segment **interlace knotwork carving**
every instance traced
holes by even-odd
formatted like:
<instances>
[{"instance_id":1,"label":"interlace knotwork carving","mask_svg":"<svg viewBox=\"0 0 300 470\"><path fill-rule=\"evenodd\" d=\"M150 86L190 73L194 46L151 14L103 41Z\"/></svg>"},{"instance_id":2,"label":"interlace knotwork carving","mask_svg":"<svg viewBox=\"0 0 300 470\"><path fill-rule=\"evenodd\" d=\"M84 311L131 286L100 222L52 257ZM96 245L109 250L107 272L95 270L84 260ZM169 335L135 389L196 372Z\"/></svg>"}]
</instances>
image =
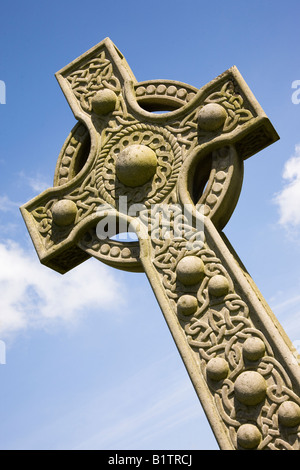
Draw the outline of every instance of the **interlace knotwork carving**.
<instances>
[{"instance_id":1,"label":"interlace knotwork carving","mask_svg":"<svg viewBox=\"0 0 300 470\"><path fill-rule=\"evenodd\" d=\"M99 90L107 88L118 94L122 104L124 105L124 102L120 94L121 88L120 82L115 73L112 62L106 57L105 51L101 51L99 56L88 61L85 65L81 65L80 69L74 71L67 75L67 79L72 89L74 94L83 110L89 113L92 111L92 99Z\"/></svg>"},{"instance_id":2,"label":"interlace knotwork carving","mask_svg":"<svg viewBox=\"0 0 300 470\"><path fill-rule=\"evenodd\" d=\"M233 445L238 448L238 437L242 425L253 426L260 438L258 449L298 449L299 424L286 426L283 434L280 419L283 407L293 407L293 403L300 405L300 399L294 391L292 383L287 373L275 356L264 331L256 327L257 320L255 313L238 292L238 285L231 277L214 251L210 249L203 235L193 244L196 233L188 223L187 218L182 217L185 236L176 238L170 231L166 239L152 238L152 259L173 309L186 336L186 340L194 353L202 375L211 393L220 416L230 435ZM202 276L196 283L180 280L180 261L197 257L202 266ZM243 380L250 385L250 390L244 391ZM174 205L171 211L175 212ZM159 229L163 231L162 224Z\"/></svg>"},{"instance_id":3,"label":"interlace knotwork carving","mask_svg":"<svg viewBox=\"0 0 300 470\"><path fill-rule=\"evenodd\" d=\"M172 189L177 179L182 160L180 147L173 135L165 129L156 126L144 124L136 124L122 129L118 132L110 139L103 146L96 164L96 179L101 197L114 207L117 198L121 195L127 197L128 204L143 203L148 207L152 204L158 203L165 198ZM118 180L115 173L116 159L119 153L131 145L146 145L156 153L158 162L156 174L152 180L145 185L134 188L127 187Z\"/></svg>"},{"instance_id":4,"label":"interlace knotwork carving","mask_svg":"<svg viewBox=\"0 0 300 470\"><path fill-rule=\"evenodd\" d=\"M205 99L204 104L212 103L216 103L224 107L226 111L227 115L222 131L223 132L229 132L233 130L237 125L248 121L254 117L252 111L245 106L243 98L239 92L237 91L233 81L230 80L225 83L220 90L215 92L211 94Z\"/></svg>"}]
</instances>

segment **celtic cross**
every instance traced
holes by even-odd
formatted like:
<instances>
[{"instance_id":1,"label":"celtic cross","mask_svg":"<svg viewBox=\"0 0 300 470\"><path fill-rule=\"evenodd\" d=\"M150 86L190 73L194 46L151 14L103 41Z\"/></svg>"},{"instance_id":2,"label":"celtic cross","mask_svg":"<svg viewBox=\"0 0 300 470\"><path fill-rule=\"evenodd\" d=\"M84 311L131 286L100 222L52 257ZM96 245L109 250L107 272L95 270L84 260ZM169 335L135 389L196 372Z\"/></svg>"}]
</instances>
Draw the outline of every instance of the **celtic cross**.
<instances>
[{"instance_id":1,"label":"celtic cross","mask_svg":"<svg viewBox=\"0 0 300 470\"><path fill-rule=\"evenodd\" d=\"M300 401L299 395L300 373L298 358L292 345L222 232L236 205L242 185L243 161L277 140L276 132L237 69L233 67L200 89L176 81L160 80L137 82L124 57L108 38L57 72L56 77L78 122L69 135L58 158L53 186L23 206L21 211L42 264L64 274L92 256L113 267L134 272L145 272L221 449L299 449ZM135 232L137 240L125 241L113 235Z\"/></svg>"}]
</instances>

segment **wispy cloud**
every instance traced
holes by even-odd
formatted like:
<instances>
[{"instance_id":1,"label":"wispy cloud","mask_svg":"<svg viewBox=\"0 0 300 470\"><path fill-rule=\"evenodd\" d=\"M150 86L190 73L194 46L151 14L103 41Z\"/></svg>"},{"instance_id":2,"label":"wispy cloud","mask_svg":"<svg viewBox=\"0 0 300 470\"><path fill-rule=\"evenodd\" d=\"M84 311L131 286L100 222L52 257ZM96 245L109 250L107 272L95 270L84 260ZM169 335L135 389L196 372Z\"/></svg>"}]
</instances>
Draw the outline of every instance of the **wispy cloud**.
<instances>
[{"instance_id":1,"label":"wispy cloud","mask_svg":"<svg viewBox=\"0 0 300 470\"><path fill-rule=\"evenodd\" d=\"M299 322L300 308L300 302L299 287L297 284L294 288L292 287L287 291L278 292L270 302L270 305L275 315L278 319L283 328L292 342L300 340L300 326Z\"/></svg>"},{"instance_id":2,"label":"wispy cloud","mask_svg":"<svg viewBox=\"0 0 300 470\"><path fill-rule=\"evenodd\" d=\"M115 408L107 413L100 404L94 403L93 409L101 410L101 417L107 425L100 430L94 430L94 433L87 433L88 438L78 444L77 449L83 450L94 449L116 449L120 448L135 449L137 445L141 448L147 448L154 443L158 449L161 437L173 432L175 428L179 429L189 421L197 418L205 428L207 424L205 416L200 405L192 394L195 393L188 378L184 381L179 373L167 374L167 363L163 365L156 363L142 371L135 377L130 377L130 382L119 384L116 390L111 390L110 393L116 393ZM145 391L143 397L141 383L152 389ZM165 376L158 378L158 371L164 370ZM136 391L133 396L129 388ZM155 372L152 366L156 366L157 370ZM149 396L152 391L151 400Z\"/></svg>"},{"instance_id":3,"label":"wispy cloud","mask_svg":"<svg viewBox=\"0 0 300 470\"><path fill-rule=\"evenodd\" d=\"M160 359L143 365L135 374L130 375L125 379L119 379L116 369L116 381L109 388L99 385L79 396L52 418L51 422L39 427L39 431L32 435L26 434L18 444L19 448L29 448L32 442L47 441L51 449L99 450L128 449L174 449L209 448L213 439L212 432L187 374L183 367L178 367L177 351L166 355ZM219 448L215 442L215 449Z\"/></svg>"},{"instance_id":4,"label":"wispy cloud","mask_svg":"<svg viewBox=\"0 0 300 470\"><path fill-rule=\"evenodd\" d=\"M48 179L43 176L39 174L36 174L32 176L28 175L25 172L21 171L23 172L19 172L19 178L27 185L37 194L49 188L53 184Z\"/></svg>"},{"instance_id":5,"label":"wispy cloud","mask_svg":"<svg viewBox=\"0 0 300 470\"><path fill-rule=\"evenodd\" d=\"M109 308L119 309L125 297L123 289L103 264L95 262L87 262L63 276L41 265L38 260L34 251L30 252L25 250L21 245L14 241L0 242L0 335L3 339L22 330L30 328L46 328L58 322L69 323L75 322L87 312L96 309L103 311ZM105 283L101 284L101 279L105 279Z\"/></svg>"},{"instance_id":6,"label":"wispy cloud","mask_svg":"<svg viewBox=\"0 0 300 470\"><path fill-rule=\"evenodd\" d=\"M278 205L279 213L279 222L283 227L292 229L296 227L300 226L300 149L300 144L296 144L294 154L286 163L283 172L284 187L279 193L275 195L274 202Z\"/></svg>"},{"instance_id":7,"label":"wispy cloud","mask_svg":"<svg viewBox=\"0 0 300 470\"><path fill-rule=\"evenodd\" d=\"M1 196L0 197L0 211L3 212L14 212L19 208L20 204L11 200L5 195Z\"/></svg>"}]
</instances>

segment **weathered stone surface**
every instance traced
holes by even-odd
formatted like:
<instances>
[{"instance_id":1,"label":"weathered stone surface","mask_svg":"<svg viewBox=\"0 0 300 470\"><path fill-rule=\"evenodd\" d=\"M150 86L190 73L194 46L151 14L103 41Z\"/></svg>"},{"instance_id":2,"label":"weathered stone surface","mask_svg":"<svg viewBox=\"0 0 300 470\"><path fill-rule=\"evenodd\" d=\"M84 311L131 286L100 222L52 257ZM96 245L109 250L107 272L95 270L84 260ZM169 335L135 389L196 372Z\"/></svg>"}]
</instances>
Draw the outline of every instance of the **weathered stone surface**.
<instances>
[{"instance_id":1,"label":"weathered stone surface","mask_svg":"<svg viewBox=\"0 0 300 470\"><path fill-rule=\"evenodd\" d=\"M204 269L204 264L200 257L193 256L186 256L180 260L177 265L176 268L177 279L184 285L194 285L200 282L201 278L203 277Z\"/></svg>"},{"instance_id":2,"label":"weathered stone surface","mask_svg":"<svg viewBox=\"0 0 300 470\"><path fill-rule=\"evenodd\" d=\"M154 80L138 83L121 53L108 38L57 73L57 79L79 123L74 127L61 150L55 171L54 186L23 206L21 211L42 263L63 274L92 256L109 265L121 269L146 273L221 449L299 449L300 401L299 397L300 375L298 358L289 340L222 232L236 205L242 185L244 160L277 140L278 136L237 69L233 67L200 89L176 81ZM138 240L134 242L116 241L111 236L123 232L135 232Z\"/></svg>"},{"instance_id":3,"label":"weathered stone surface","mask_svg":"<svg viewBox=\"0 0 300 470\"><path fill-rule=\"evenodd\" d=\"M117 156L116 163L116 175L123 184L130 187L135 187L144 185L147 182L154 176L157 166L157 158L154 151L151 148L144 145L129 145Z\"/></svg>"}]
</instances>

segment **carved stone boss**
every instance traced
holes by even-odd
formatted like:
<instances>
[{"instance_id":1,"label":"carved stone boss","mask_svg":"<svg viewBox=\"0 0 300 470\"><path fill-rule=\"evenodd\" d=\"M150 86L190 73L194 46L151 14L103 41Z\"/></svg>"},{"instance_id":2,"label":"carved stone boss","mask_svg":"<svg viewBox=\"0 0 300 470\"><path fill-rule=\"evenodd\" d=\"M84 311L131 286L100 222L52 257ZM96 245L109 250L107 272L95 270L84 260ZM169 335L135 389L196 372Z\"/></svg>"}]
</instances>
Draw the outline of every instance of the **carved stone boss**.
<instances>
[{"instance_id":1,"label":"carved stone boss","mask_svg":"<svg viewBox=\"0 0 300 470\"><path fill-rule=\"evenodd\" d=\"M300 401L299 395L300 373L298 357L291 343L232 248L222 231L236 205L242 184L244 160L277 140L277 134L237 69L233 67L199 90L183 83L166 80L137 81L120 51L108 38L59 71L56 77L78 122L69 135L58 158L53 186L22 207L21 211L41 262L60 273L65 273L92 256L109 265L124 270L146 273L204 410L221 449L270 449L274 450L299 449ZM108 229L106 238L101 235L115 219L115 232L136 231L138 241L118 241Z\"/></svg>"}]
</instances>

